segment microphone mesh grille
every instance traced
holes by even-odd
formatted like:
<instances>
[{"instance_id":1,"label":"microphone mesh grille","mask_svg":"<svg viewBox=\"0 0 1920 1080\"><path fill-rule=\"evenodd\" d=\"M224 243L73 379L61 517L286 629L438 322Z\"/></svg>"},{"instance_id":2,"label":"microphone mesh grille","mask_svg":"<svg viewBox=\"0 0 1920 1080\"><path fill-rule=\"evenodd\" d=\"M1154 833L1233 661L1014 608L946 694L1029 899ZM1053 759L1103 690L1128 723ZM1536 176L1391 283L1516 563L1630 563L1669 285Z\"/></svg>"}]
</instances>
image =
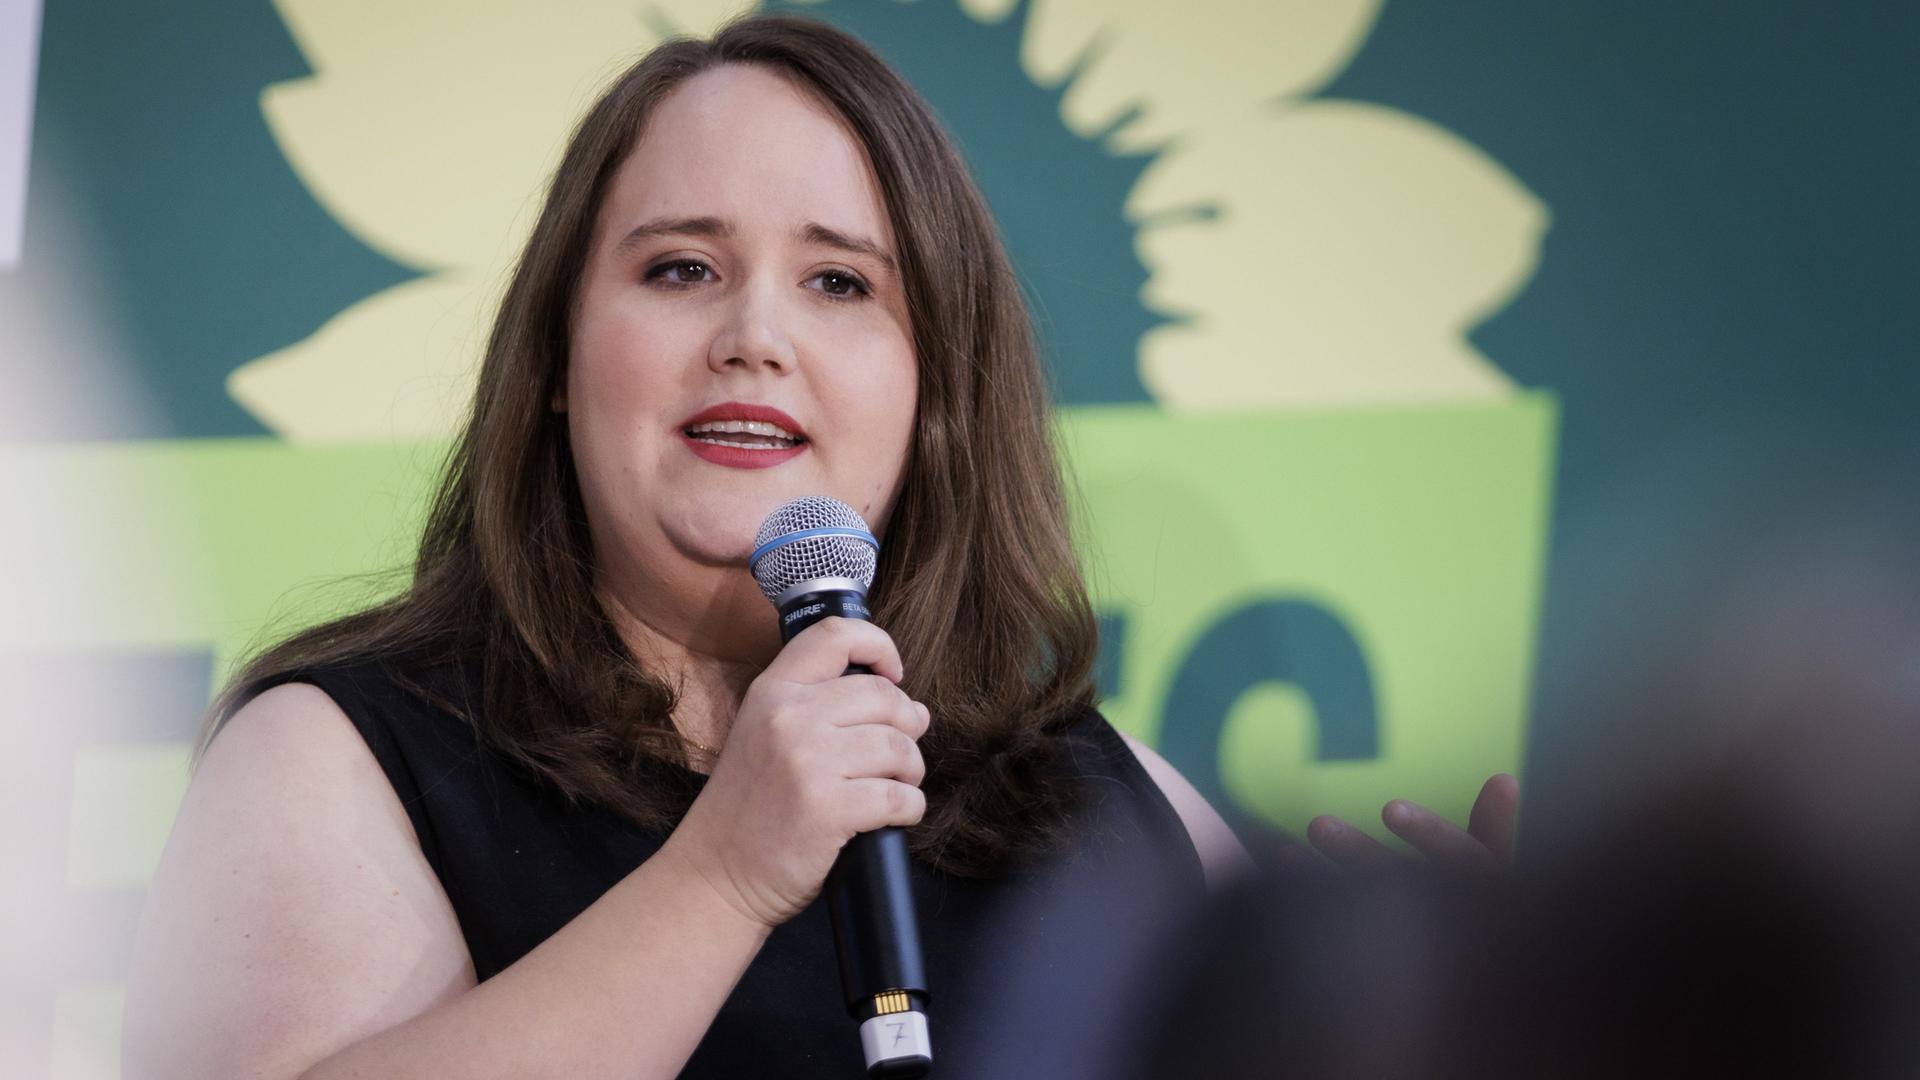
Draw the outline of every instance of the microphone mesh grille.
<instances>
[{"instance_id":1,"label":"microphone mesh grille","mask_svg":"<svg viewBox=\"0 0 1920 1080\"><path fill-rule=\"evenodd\" d=\"M760 552L751 569L762 592L772 602L798 582L825 577L849 578L859 582L864 590L872 586L877 559L877 543L873 541L866 522L851 506L834 499L810 495L784 503L771 513L756 534L755 549ZM781 544L780 538L819 529L856 530L867 539L835 534L799 537Z\"/></svg>"}]
</instances>

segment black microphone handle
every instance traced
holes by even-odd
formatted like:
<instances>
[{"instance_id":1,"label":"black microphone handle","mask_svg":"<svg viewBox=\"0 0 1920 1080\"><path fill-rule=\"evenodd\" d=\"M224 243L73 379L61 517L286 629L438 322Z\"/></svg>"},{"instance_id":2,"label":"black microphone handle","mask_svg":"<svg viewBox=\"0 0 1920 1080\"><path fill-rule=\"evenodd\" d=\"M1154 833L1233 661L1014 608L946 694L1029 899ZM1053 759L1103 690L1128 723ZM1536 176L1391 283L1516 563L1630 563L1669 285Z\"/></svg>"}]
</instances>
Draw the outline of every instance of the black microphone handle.
<instances>
[{"instance_id":1,"label":"black microphone handle","mask_svg":"<svg viewBox=\"0 0 1920 1080\"><path fill-rule=\"evenodd\" d=\"M839 854L825 884L845 1003L850 1015L861 1025L887 1014L926 1013L929 997L911 885L910 861L904 829L887 827L854 836ZM790 598L780 608L782 640L788 640L817 621L835 616L871 621L863 595L847 590L828 590ZM873 1063L869 1076L910 1078L924 1075L931 1062L926 1057L910 1056ZM869 666L853 664L843 674L872 674ZM886 1039L884 1019L876 1030L876 1037Z\"/></svg>"},{"instance_id":2,"label":"black microphone handle","mask_svg":"<svg viewBox=\"0 0 1920 1080\"><path fill-rule=\"evenodd\" d=\"M875 1001L887 991L908 991L914 1007L924 1011L928 994L912 896L910 860L904 829L892 826L856 835L842 850L827 881L826 888L845 1001L850 1014L859 1022L876 1015ZM842 675L873 673L866 665L852 664Z\"/></svg>"}]
</instances>

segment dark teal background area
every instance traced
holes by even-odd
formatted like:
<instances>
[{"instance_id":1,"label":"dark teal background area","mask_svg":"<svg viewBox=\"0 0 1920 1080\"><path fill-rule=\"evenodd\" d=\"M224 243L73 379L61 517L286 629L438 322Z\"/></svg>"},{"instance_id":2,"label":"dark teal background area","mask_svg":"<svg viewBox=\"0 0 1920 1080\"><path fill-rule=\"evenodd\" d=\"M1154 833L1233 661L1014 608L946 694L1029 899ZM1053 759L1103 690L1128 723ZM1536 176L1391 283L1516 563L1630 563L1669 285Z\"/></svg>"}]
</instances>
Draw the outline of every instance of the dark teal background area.
<instances>
[{"instance_id":1,"label":"dark teal background area","mask_svg":"<svg viewBox=\"0 0 1920 1080\"><path fill-rule=\"evenodd\" d=\"M1544 200L1553 216L1538 274L1514 302L1472 335L1476 345L1523 385L1552 388L1562 402L1561 452L1540 654L1541 681L1527 762L1528 809L1534 825L1575 810L1593 787L1619 779L1595 775L1585 750L1605 735L1567 721L1590 664L1596 629L1633 605L1664 606L1658 591L1725 502L1755 505L1869 477L1875 501L1920 497L1920 318L1920 184L1920 6L1898 2L1701 5L1646 2L1546 4L1509 0L1444 4L1388 3L1363 52L1324 94L1386 103L1434 120L1483 148ZM1660 732L1647 731L1645 752L1658 756ZM1648 595L1622 601L1621 587Z\"/></svg>"},{"instance_id":2,"label":"dark teal background area","mask_svg":"<svg viewBox=\"0 0 1920 1080\"><path fill-rule=\"evenodd\" d=\"M1069 404L1147 402L1149 398L1130 359L1146 331L1172 320L1146 310L1137 299L1148 278L1122 212L1130 191L1154 155L1113 156L1095 140L1072 135L1059 121L1059 106L1072 78L1056 86L1035 86L1018 63L1026 4L1001 23L981 25L948 2L906 4L884 0L825 0L813 3L774 3L768 8L832 21L877 49L929 101L954 136L999 223L1049 358L1058 401Z\"/></svg>"},{"instance_id":3,"label":"dark teal background area","mask_svg":"<svg viewBox=\"0 0 1920 1080\"><path fill-rule=\"evenodd\" d=\"M45 0L28 189L28 211L20 269L0 276L0 289L28 288L27 274L56 275L77 262L87 263L102 292L93 302L117 320L132 360L145 377L134 397L150 410L135 428L101 429L105 417L62 412L67 428L6 432L8 439L97 439L262 434L264 428L224 393L225 376L248 360L303 339L340 309L413 275L360 245L318 205L284 159L259 110L261 89L309 71L279 15L269 3L217 0L155 5L86 0ZM76 251L44 212L50 199L61 200L93 251Z\"/></svg>"},{"instance_id":4,"label":"dark teal background area","mask_svg":"<svg viewBox=\"0 0 1920 1080\"><path fill-rule=\"evenodd\" d=\"M1706 472L1766 484L1763 462L1819 460L1840 471L1898 468L1919 443L1920 351L1914 344L1920 138L1920 9L1906 2L1718 4L1389 1L1363 50L1323 96L1383 103L1434 121L1482 148L1543 200L1553 216L1538 273L1514 301L1473 335L1476 345L1519 383L1557 394L1564 422L1541 657L1546 672L1576 665L1594 608L1581 587L1626 529L1652 552L1679 523L1671 514L1674 459L1710 463ZM261 87L305 73L304 61L269 3L216 0L161 6L46 0L24 262L0 287L15 290L81 256L53 234L42 210L53 192L93 240L101 307L120 322L155 413L135 428L82 418L4 434L18 441L258 434L260 426L226 397L222 381L239 363L302 339L333 313L412 274L365 248L321 211L287 166L258 112ZM1001 219L1054 355L1064 404L1141 399L1131 346L1158 318L1133 300L1145 277L1118 209L1146 158L1111 159L1055 122L1059 89L1013 82L1017 23L981 28L941 1L833 0L806 9L856 29L894 58L954 127ZM1535 723L1528 769L1546 781L1578 765L1552 714Z\"/></svg>"}]
</instances>

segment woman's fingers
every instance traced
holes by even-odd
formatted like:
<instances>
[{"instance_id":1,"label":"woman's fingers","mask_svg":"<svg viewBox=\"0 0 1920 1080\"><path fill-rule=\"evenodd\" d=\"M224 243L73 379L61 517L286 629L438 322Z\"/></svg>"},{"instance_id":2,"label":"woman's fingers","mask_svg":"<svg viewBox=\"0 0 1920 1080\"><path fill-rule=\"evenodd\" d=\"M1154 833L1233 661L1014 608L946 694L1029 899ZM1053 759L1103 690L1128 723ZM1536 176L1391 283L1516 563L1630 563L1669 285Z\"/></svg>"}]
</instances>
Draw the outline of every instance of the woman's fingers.
<instances>
[{"instance_id":1,"label":"woman's fingers","mask_svg":"<svg viewBox=\"0 0 1920 1080\"><path fill-rule=\"evenodd\" d=\"M1397 798L1383 806L1382 821L1390 831L1437 865L1499 870L1511 864L1518 802L1518 783L1510 774L1496 774L1484 784L1464 829L1419 804ZM1310 822L1306 835L1311 844L1334 862L1350 868L1378 867L1401 862L1399 854L1342 819L1324 815Z\"/></svg>"},{"instance_id":2,"label":"woman's fingers","mask_svg":"<svg viewBox=\"0 0 1920 1080\"><path fill-rule=\"evenodd\" d=\"M1349 869L1386 868L1400 862L1400 857L1390 849L1356 827L1337 817L1322 815L1312 820L1307 827L1307 840L1330 860Z\"/></svg>"},{"instance_id":3,"label":"woman's fingers","mask_svg":"<svg viewBox=\"0 0 1920 1080\"><path fill-rule=\"evenodd\" d=\"M1382 819L1387 828L1435 863L1448 865L1493 868L1499 864L1494 855L1480 840L1441 816L1417 804L1404 800L1393 800L1383 808Z\"/></svg>"},{"instance_id":4,"label":"woman's fingers","mask_svg":"<svg viewBox=\"0 0 1920 1080\"><path fill-rule=\"evenodd\" d=\"M807 684L823 683L842 676L850 665L865 665L876 675L896 684L903 678L903 666L895 644L885 632L872 623L839 617L828 617L803 630L780 651L763 674L783 682Z\"/></svg>"},{"instance_id":5,"label":"woman's fingers","mask_svg":"<svg viewBox=\"0 0 1920 1080\"><path fill-rule=\"evenodd\" d=\"M925 764L916 742L899 728L875 724L865 724L843 730L838 736L845 741L845 749L840 758L845 778L882 777L917 786L925 779Z\"/></svg>"},{"instance_id":6,"label":"woman's fingers","mask_svg":"<svg viewBox=\"0 0 1920 1080\"><path fill-rule=\"evenodd\" d=\"M1468 832L1503 865L1512 864L1519 792L1517 780L1509 774L1501 773L1491 777L1482 788L1469 816Z\"/></svg>"},{"instance_id":7,"label":"woman's fingers","mask_svg":"<svg viewBox=\"0 0 1920 1080\"><path fill-rule=\"evenodd\" d=\"M917 824L925 814L926 804L924 793L915 786L884 778L863 778L847 781L852 792L848 801L845 831L850 835L891 825L903 827Z\"/></svg>"},{"instance_id":8,"label":"woman's fingers","mask_svg":"<svg viewBox=\"0 0 1920 1080\"><path fill-rule=\"evenodd\" d=\"M929 711L887 680L877 675L850 675L810 691L829 724L840 727L879 724L889 725L916 739L924 735L930 722Z\"/></svg>"}]
</instances>

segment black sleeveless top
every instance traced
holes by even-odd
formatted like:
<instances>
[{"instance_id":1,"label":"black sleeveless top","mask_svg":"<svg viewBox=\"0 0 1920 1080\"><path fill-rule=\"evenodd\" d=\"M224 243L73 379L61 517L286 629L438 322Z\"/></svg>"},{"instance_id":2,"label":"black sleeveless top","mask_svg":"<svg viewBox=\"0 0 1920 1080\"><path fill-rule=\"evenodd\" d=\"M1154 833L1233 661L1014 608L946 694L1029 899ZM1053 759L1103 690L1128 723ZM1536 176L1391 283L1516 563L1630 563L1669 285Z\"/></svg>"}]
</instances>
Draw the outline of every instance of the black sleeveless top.
<instances>
[{"instance_id":1,"label":"black sleeveless top","mask_svg":"<svg viewBox=\"0 0 1920 1080\"><path fill-rule=\"evenodd\" d=\"M1202 892L1200 864L1181 820L1106 719L1090 710L1070 727L1061 761L1090 787L1067 850L993 880L954 878L915 860L913 884L931 996L929 1024L938 1078L1107 1075L1109 1063L1088 1060L1089 1028L1111 1023L1141 949L1173 912L1184 911ZM485 980L524 956L653 854L664 840L604 808L570 805L556 790L482 747L471 725L408 687L464 708L481 697L470 671L404 671L404 682L385 664L368 662L289 674L281 680L312 683L331 696L364 737L410 816L425 855L452 903L479 979ZM865 1073L855 1024L844 1011L824 897L770 934L681 1073L686 1078L860 1077ZM661 762L658 780L697 791L706 777L677 764Z\"/></svg>"}]
</instances>

